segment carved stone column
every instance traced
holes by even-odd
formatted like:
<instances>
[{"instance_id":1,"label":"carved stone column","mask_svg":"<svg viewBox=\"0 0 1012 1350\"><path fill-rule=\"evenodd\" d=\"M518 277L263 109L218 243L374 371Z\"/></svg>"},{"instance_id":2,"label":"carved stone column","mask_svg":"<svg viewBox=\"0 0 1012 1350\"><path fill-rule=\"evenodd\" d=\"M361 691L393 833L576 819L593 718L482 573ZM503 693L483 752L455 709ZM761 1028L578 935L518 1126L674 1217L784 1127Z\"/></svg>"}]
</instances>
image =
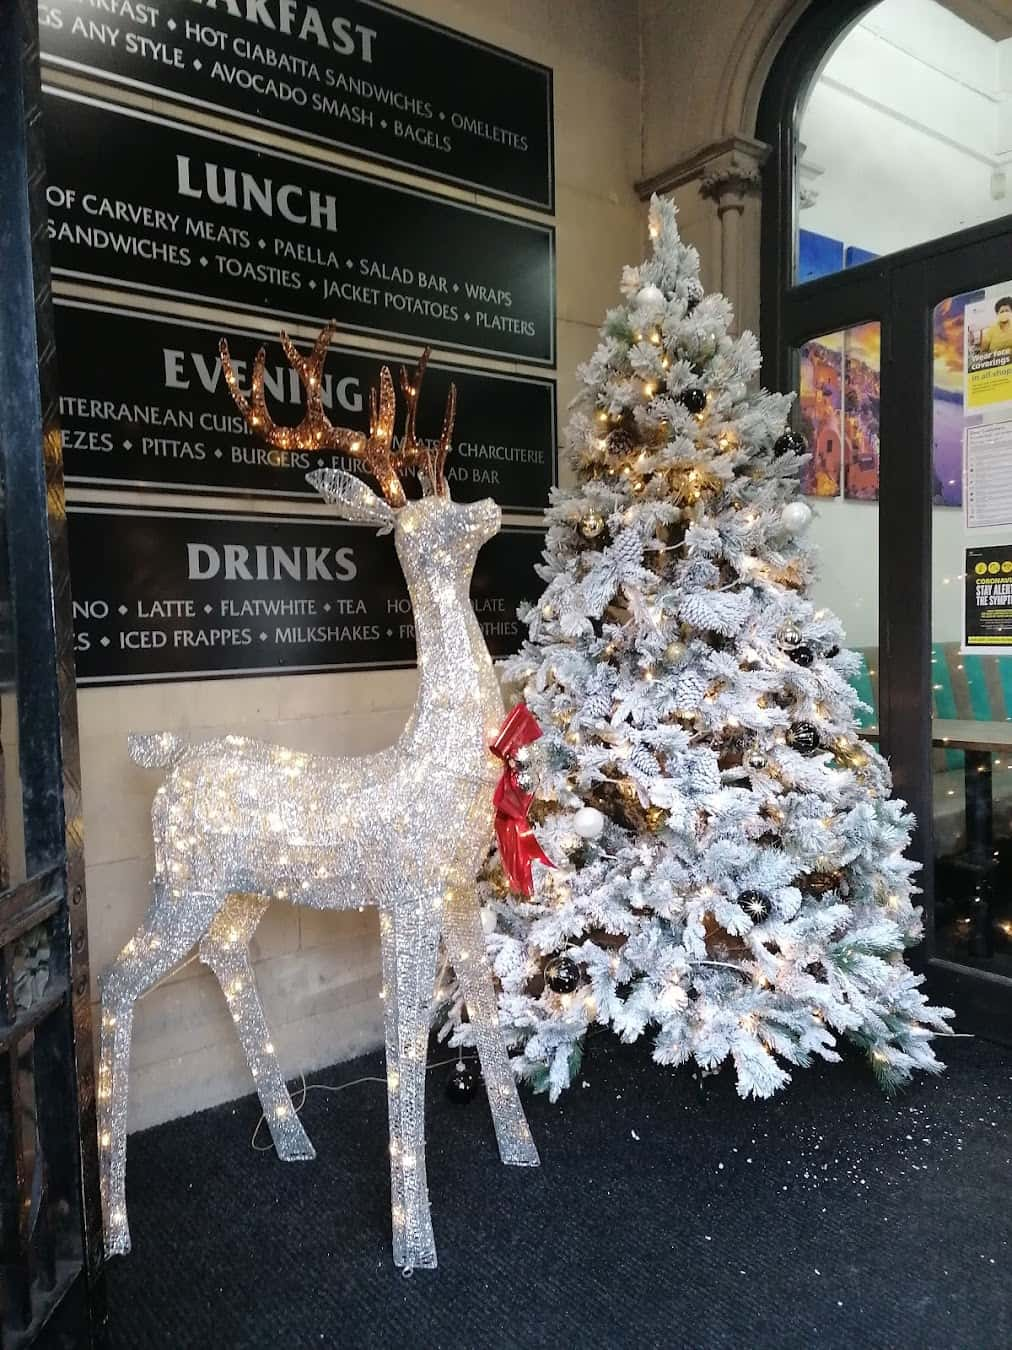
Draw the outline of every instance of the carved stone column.
<instances>
[{"instance_id":1,"label":"carved stone column","mask_svg":"<svg viewBox=\"0 0 1012 1350\"><path fill-rule=\"evenodd\" d=\"M733 151L706 172L700 182L700 194L715 202L720 226L721 246L721 289L726 293L741 294L743 277L742 236L742 220L748 197L759 194L761 182L760 163Z\"/></svg>"}]
</instances>

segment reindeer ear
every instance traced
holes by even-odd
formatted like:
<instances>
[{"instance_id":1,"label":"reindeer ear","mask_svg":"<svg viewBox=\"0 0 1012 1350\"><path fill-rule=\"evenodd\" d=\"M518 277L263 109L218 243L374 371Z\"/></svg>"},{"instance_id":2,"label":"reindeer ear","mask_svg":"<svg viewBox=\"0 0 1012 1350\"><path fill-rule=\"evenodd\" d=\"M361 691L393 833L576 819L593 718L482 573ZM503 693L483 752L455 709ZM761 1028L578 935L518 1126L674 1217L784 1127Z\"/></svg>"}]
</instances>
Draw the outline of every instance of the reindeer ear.
<instances>
[{"instance_id":1,"label":"reindeer ear","mask_svg":"<svg viewBox=\"0 0 1012 1350\"><path fill-rule=\"evenodd\" d=\"M377 495L363 482L352 474L339 469L330 468L317 470L306 475L307 481L330 503L337 507L340 515L347 519L380 526L380 533L388 533L394 528L396 513L386 500Z\"/></svg>"}]
</instances>

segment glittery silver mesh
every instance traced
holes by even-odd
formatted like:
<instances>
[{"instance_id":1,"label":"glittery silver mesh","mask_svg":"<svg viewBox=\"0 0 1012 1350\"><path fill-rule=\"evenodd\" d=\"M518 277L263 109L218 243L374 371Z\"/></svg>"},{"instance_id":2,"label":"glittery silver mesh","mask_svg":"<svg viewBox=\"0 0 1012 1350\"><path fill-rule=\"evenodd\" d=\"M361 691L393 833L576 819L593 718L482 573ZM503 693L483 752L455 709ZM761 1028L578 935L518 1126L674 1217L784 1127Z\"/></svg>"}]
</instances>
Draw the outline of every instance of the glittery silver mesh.
<instances>
[{"instance_id":1,"label":"glittery silver mesh","mask_svg":"<svg viewBox=\"0 0 1012 1350\"><path fill-rule=\"evenodd\" d=\"M182 960L194 944L223 987L279 1156L285 1160L313 1158L313 1149L295 1112L276 1058L249 960L250 937L272 899L337 910L369 904L379 906L385 1005L394 1261L404 1268L436 1266L424 1164L424 1098L426 1052L438 942L442 935L466 997L503 1162L536 1166L539 1160L518 1097L502 1034L475 890L475 875L489 848L493 829L492 792L501 767L487 749L504 717L498 682L468 596L477 549L500 528L500 509L490 500L465 506L433 495L393 511L375 497L377 524L396 518L395 541L414 609L420 687L411 717L398 743L379 754L357 758L321 758L233 736L190 745L170 733L131 737L131 754L138 763L169 769L152 807L155 864L152 903L140 928L103 976L99 1114L101 1182L107 1250L129 1251L125 1187L129 1044L134 1002ZM339 510L346 505L347 476L324 469L310 479ZM362 486L356 482L353 510L362 519Z\"/></svg>"}]
</instances>

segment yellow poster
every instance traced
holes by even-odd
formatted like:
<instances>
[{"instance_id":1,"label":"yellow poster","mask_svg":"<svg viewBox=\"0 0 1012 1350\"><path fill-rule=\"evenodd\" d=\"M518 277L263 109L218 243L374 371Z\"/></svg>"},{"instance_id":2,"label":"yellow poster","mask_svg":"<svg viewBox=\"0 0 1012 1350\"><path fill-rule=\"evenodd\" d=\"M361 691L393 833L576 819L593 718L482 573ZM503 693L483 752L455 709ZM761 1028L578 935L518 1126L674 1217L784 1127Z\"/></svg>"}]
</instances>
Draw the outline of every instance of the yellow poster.
<instances>
[{"instance_id":1,"label":"yellow poster","mask_svg":"<svg viewBox=\"0 0 1012 1350\"><path fill-rule=\"evenodd\" d=\"M965 389L965 413L996 411L1000 404L1012 408L1012 281L986 288L982 298L967 304L964 313Z\"/></svg>"}]
</instances>

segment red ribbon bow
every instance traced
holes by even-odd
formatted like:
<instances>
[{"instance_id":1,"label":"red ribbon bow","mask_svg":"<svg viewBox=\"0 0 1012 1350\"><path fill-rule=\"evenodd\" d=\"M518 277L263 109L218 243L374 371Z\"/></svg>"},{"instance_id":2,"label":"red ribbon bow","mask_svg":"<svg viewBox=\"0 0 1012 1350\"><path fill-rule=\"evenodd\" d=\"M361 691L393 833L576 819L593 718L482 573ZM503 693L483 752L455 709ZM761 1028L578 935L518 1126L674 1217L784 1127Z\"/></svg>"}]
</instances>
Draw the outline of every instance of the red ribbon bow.
<instances>
[{"instance_id":1,"label":"red ribbon bow","mask_svg":"<svg viewBox=\"0 0 1012 1350\"><path fill-rule=\"evenodd\" d=\"M541 848L530 826L528 816L534 794L522 790L517 778L516 751L542 737L542 733L536 719L524 703L519 703L508 714L496 738L490 745L491 752L504 763L504 770L496 786L493 798L495 810L495 827L501 860L512 890L527 897L533 893L532 863L537 860L550 867L554 865Z\"/></svg>"}]
</instances>

